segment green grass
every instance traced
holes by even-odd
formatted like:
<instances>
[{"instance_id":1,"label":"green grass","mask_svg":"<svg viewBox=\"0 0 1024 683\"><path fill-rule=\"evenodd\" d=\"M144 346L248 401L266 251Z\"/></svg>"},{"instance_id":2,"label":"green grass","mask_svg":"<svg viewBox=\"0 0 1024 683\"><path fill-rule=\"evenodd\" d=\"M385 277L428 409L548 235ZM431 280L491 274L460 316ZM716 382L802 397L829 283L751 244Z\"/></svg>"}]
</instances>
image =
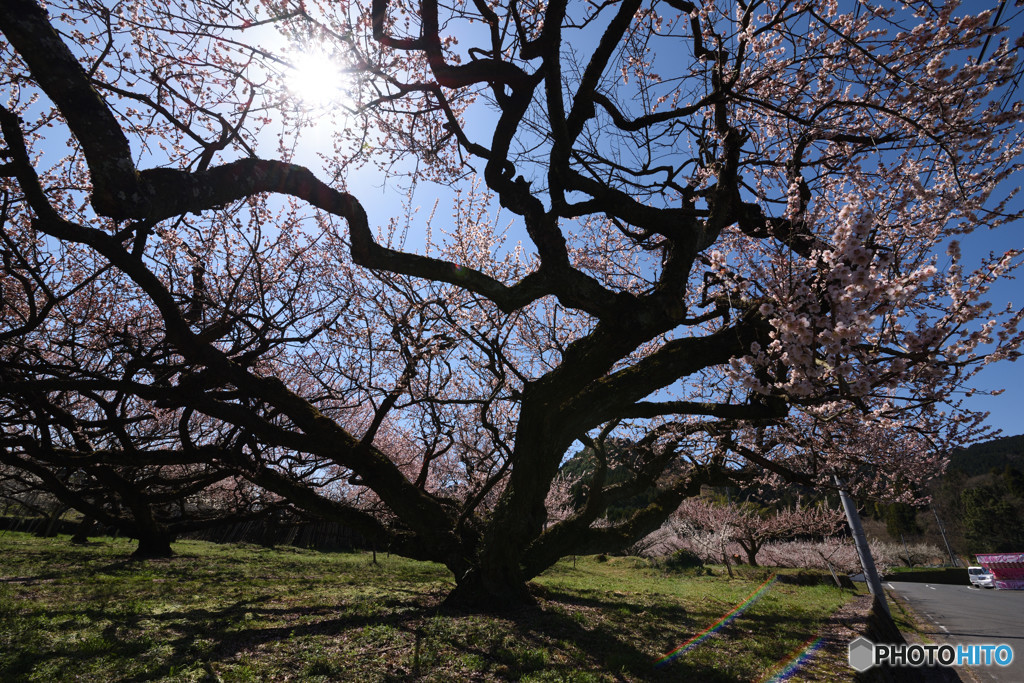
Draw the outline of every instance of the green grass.
<instances>
[{"instance_id":1,"label":"green grass","mask_svg":"<svg viewBox=\"0 0 1024 683\"><path fill-rule=\"evenodd\" d=\"M286 547L276 549L186 541L175 544L176 558L138 563L125 560L133 547L124 540L102 540L85 547L72 546L66 538L38 539L22 533L0 533L0 681L296 681L483 680L564 681L662 680L741 681L766 680L780 669L788 655L816 634L824 621L852 595L828 586L800 586L778 583L743 615L692 650L659 668L656 660L721 618L765 580L765 571L747 568L736 577L671 575L637 558L580 558L559 563L534 582L540 606L500 616L444 611L440 603L453 584L450 574L439 565L380 555L375 566L367 554L328 554Z\"/></svg>"}]
</instances>

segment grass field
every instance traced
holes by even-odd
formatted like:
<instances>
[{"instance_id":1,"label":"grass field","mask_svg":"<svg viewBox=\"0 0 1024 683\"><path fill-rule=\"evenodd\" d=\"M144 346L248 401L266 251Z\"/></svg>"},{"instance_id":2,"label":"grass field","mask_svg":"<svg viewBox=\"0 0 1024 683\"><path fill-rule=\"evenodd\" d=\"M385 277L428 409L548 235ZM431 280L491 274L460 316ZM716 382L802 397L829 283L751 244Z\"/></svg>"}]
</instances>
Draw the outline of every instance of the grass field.
<instances>
[{"instance_id":1,"label":"grass field","mask_svg":"<svg viewBox=\"0 0 1024 683\"><path fill-rule=\"evenodd\" d=\"M767 577L766 570L747 568L735 578L672 574L637 558L567 558L535 581L539 606L500 616L446 611L440 605L453 580L443 566L380 555L374 565L369 554L324 553L287 547L277 549L187 541L175 543L176 558L138 563L126 560L133 547L127 540L100 540L84 547L70 545L67 538L39 539L23 533L0 532L0 681L400 681L520 680L527 681L768 681L775 676L817 636L827 618L853 595L828 586L799 586L775 582L742 615L671 661L657 665L662 656L702 633L757 591ZM850 680L844 653L819 649L791 680Z\"/></svg>"}]
</instances>

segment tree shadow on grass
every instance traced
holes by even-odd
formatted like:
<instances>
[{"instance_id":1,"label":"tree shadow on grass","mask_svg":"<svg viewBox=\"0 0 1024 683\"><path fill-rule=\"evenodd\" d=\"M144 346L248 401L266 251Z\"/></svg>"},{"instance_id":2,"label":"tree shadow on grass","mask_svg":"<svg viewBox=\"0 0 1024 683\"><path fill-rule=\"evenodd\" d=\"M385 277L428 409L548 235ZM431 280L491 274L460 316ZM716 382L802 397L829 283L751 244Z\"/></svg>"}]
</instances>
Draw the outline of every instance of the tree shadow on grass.
<instances>
[{"instance_id":1,"label":"tree shadow on grass","mask_svg":"<svg viewBox=\"0 0 1024 683\"><path fill-rule=\"evenodd\" d=\"M389 626L408 632L411 643L414 630L409 624L419 622L436 613L436 608L400 599L374 600L374 609L364 614L347 614L339 616L339 608L322 606L279 608L260 606L257 601L246 599L216 609L190 609L150 614L111 612L94 608L40 611L38 615L51 624L80 621L109 621L100 631L74 642L22 652L7 662L5 677L26 675L50 661L83 662L101 657L111 661L153 662L142 673L123 676L117 680L129 681L161 678L194 664L232 661L240 654L266 644L317 636L337 636L367 627ZM146 654L155 645L159 645L160 655ZM284 621L284 625L259 626L268 621L276 623Z\"/></svg>"},{"instance_id":2,"label":"tree shadow on grass","mask_svg":"<svg viewBox=\"0 0 1024 683\"><path fill-rule=\"evenodd\" d=\"M100 630L80 640L23 652L7 670L14 680L50 663L70 672L91 660L132 661L137 668L124 672L119 681L149 680L171 676L187 667L205 667L212 677L212 666L237 662L239 657L272 644L284 647L278 654L307 675L322 670L329 679L356 679L357 675L345 676L345 669L322 663L307 652L317 639L346 642L348 649L336 655L335 660L386 656L393 662L387 671L381 663L373 677L396 681L444 672L454 659L473 663L473 673L511 681L542 672L553 680L574 680L578 671L605 672L638 680L667 681L693 676L695 680L723 680L704 668L674 664L658 670L651 652L624 635L612 617L584 624L560 607L560 598L566 597L565 607L572 608L569 596L553 596L548 604L501 615L502 629L484 626L479 634L470 633L460 619L483 617L485 626L490 616L468 613L439 612L440 596L419 603L404 597L373 600L371 605L354 602L341 608L319 606L265 607L250 598L212 609L189 609L150 614L114 612L93 608L52 611L39 614L51 623L108 621ZM360 631L391 627L391 639L377 647L371 639L362 643L362 649L352 646ZM645 605L585 599L586 607L601 610L651 610Z\"/></svg>"},{"instance_id":3,"label":"tree shadow on grass","mask_svg":"<svg viewBox=\"0 0 1024 683\"><path fill-rule=\"evenodd\" d=\"M543 589L543 605L502 614L510 623L514 642L491 643L490 647L464 648L491 660L489 672L512 680L544 670L544 680L591 680L586 673L610 675L618 680L734 682L739 679L720 665L664 656L703 627L720 619L716 606L707 610L691 611L677 604L654 605L641 599L587 597ZM560 661L548 661L535 655L555 646L571 656ZM675 625L674 636L660 628L666 623ZM459 610L450 609L445 612L452 617L460 616Z\"/></svg>"},{"instance_id":4,"label":"tree shadow on grass","mask_svg":"<svg viewBox=\"0 0 1024 683\"><path fill-rule=\"evenodd\" d=\"M226 604L147 613L141 605L123 601L110 602L110 608L85 607L37 612L41 624L106 624L77 641L36 647L17 656L11 674L28 673L38 666L70 672L93 664L123 673L118 680L149 680L176 675L186 668L205 670L212 679L215 668L236 666L253 657L274 662L298 678L320 675L328 680L357 680L368 675L379 680L405 680L418 677L516 679L532 674L547 680L591 680L599 675L650 681L696 680L713 682L737 680L713 665L683 657L659 664L660 656L719 617L716 604L698 611L640 596L583 596L542 589L540 605L495 615L443 607L441 590L425 593L389 586L386 593L374 598L355 597L336 605L279 606L269 602L282 596L261 591ZM743 628L782 634L812 629L812 620L749 614ZM132 662L134 666L117 669L117 662ZM675 634L662 631L662 625L672 625Z\"/></svg>"}]
</instances>

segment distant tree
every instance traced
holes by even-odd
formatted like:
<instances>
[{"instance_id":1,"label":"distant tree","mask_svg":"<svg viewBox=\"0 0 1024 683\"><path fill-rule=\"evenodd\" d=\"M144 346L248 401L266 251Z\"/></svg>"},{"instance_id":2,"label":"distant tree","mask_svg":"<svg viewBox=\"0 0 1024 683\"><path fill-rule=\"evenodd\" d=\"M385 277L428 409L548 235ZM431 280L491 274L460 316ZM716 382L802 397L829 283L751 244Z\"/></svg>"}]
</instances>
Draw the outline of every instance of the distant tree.
<instances>
[{"instance_id":1,"label":"distant tree","mask_svg":"<svg viewBox=\"0 0 1024 683\"><path fill-rule=\"evenodd\" d=\"M130 394L43 392L23 379L26 369L59 373L59 361L27 364L24 357L1 372L11 388L0 400L7 430L0 434L0 466L6 475L6 489L17 491L19 500L51 499L59 502L59 513L73 508L89 519L140 541L134 555L138 558L165 557L172 554L171 543L178 534L261 517L288 505L283 499L255 486L231 467L228 451L237 447L237 432L219 432L213 424L199 425L196 417L155 408L147 412L141 411ZM124 370L137 372L141 366L112 352L101 359L108 363L113 359L122 360ZM181 420L191 421L196 429L191 433L201 444L181 437ZM72 348L82 370L88 372L90 356ZM57 357L59 349L49 348L48 353Z\"/></svg>"},{"instance_id":2,"label":"distant tree","mask_svg":"<svg viewBox=\"0 0 1024 683\"><path fill-rule=\"evenodd\" d=\"M860 573L862 569L857 553L849 538L837 536L819 541L789 541L767 544L762 551L765 563L772 566L820 569L846 573ZM871 551L879 572L884 574L890 567L933 563L942 556L943 552L938 546L918 543L905 546L901 543L891 543L872 540Z\"/></svg>"},{"instance_id":3,"label":"distant tree","mask_svg":"<svg viewBox=\"0 0 1024 683\"><path fill-rule=\"evenodd\" d=\"M56 536L61 518L70 508L49 492L40 488L36 479L29 474L17 468L5 466L0 460L0 499L3 503L4 514L11 517L9 523L19 526L25 523L36 523L35 534L44 537Z\"/></svg>"},{"instance_id":4,"label":"distant tree","mask_svg":"<svg viewBox=\"0 0 1024 683\"><path fill-rule=\"evenodd\" d=\"M917 508L904 503L883 504L876 506L879 518L885 522L887 532L891 538L898 540L904 536L918 536L921 532L921 528L917 521Z\"/></svg>"},{"instance_id":5,"label":"distant tree","mask_svg":"<svg viewBox=\"0 0 1024 683\"><path fill-rule=\"evenodd\" d=\"M672 517L672 524L681 534L698 535L701 545L714 548L719 556L728 564L727 551L729 544L736 543L743 549L748 565L758 566L757 555L766 544L799 538L816 539L835 535L845 523L843 511L817 506L799 506L775 511L764 509L752 504L725 504L695 497L684 502Z\"/></svg>"},{"instance_id":6,"label":"distant tree","mask_svg":"<svg viewBox=\"0 0 1024 683\"><path fill-rule=\"evenodd\" d=\"M1016 552L1024 546L1024 526L1020 523L1024 516L1024 500L1009 493L1003 483L998 481L992 484L983 484L965 489L962 494L964 536L971 554L990 552Z\"/></svg>"},{"instance_id":7,"label":"distant tree","mask_svg":"<svg viewBox=\"0 0 1024 683\"><path fill-rule=\"evenodd\" d=\"M72 508L81 512L88 521L81 531L98 522L129 537L138 539L138 547L132 555L137 558L167 557L173 554L171 543L180 534L264 517L289 506L281 499L255 487L246 479L204 463L138 466L127 461L118 462L107 454L95 454L90 458L84 458L71 449L45 449L30 446L25 451L15 452L9 448L0 454L0 459L17 473L23 491L37 491L58 501L62 512ZM127 450L124 455L130 459L156 461L161 457L170 459L169 454L137 453Z\"/></svg>"},{"instance_id":8,"label":"distant tree","mask_svg":"<svg viewBox=\"0 0 1024 683\"><path fill-rule=\"evenodd\" d=\"M1019 356L1021 312L988 305L988 287L1020 265L1017 250L967 262L959 246L975 230L1001 229L1016 218L1003 184L1019 170L1024 112L1014 98L1021 46L987 7L950 2L802 3L653 1L512 3L362 2L114 2L7 0L2 6L0 219L2 264L0 449L13 459L50 457L49 432L68 455L140 468L162 465L165 450L215 472L234 473L313 515L340 521L408 555L444 562L456 579L452 598L488 608L531 600L526 582L566 554L615 551L648 534L703 485L769 476L820 487L842 472L853 489L913 496L913 484L942 466L922 450L870 452L821 435L839 420L878 438L937 440L934 430L958 431L964 412L951 401L984 363ZM342 57L351 93L320 122L286 88L299 44ZM375 226L352 184L369 165L454 199L450 218L418 217L409 201L371 207L391 214ZM575 442L594 447L596 462L575 512L549 524L548 494ZM627 478L613 483L604 442L629 439ZM315 132L320 174L293 163ZM137 436L157 424L169 440L158 449L141 447ZM611 505L642 495L646 503L609 524ZM524 237L518 249L498 222L498 204Z\"/></svg>"},{"instance_id":9,"label":"distant tree","mask_svg":"<svg viewBox=\"0 0 1024 683\"><path fill-rule=\"evenodd\" d=\"M1000 474L1003 485L1009 495L1018 498L1024 499L1024 472L1017 468L1006 465Z\"/></svg>"}]
</instances>

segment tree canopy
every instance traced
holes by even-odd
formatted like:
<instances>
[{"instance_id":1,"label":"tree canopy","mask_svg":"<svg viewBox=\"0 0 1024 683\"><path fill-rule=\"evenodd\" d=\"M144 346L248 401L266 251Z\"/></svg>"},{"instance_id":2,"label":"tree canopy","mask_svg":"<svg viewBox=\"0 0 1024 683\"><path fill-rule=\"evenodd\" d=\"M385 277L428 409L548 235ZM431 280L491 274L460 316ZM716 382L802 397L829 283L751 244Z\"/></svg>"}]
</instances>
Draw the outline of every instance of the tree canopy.
<instances>
[{"instance_id":1,"label":"tree canopy","mask_svg":"<svg viewBox=\"0 0 1024 683\"><path fill-rule=\"evenodd\" d=\"M489 606L529 600L525 582L566 554L609 551L642 538L703 485L764 478L831 486L836 475L867 491L900 490L941 468L942 448L974 434L979 421L956 404L977 367L1019 355L1021 311L991 307L985 293L1021 263L1016 251L967 260L959 244L979 230L1004 229L1017 218L1006 181L1020 168L1019 33L1004 30L1010 15L974 3L630 0L613 2L213 1L8 0L0 11L3 157L0 460L29 471L139 466L193 468L241 479L308 514L344 522L406 554L445 563L456 578L455 598ZM347 92L318 120L289 92L298 46L335 58ZM354 188L373 168L453 201L451 215L417 216L408 200L380 206ZM564 460L583 444L597 457L578 506L549 525L545 500ZM644 493L649 502L625 519L602 522L609 507ZM630 476L608 480L610 439L630 440L613 465ZM303 142L316 133L319 168L297 164Z\"/></svg>"}]
</instances>

